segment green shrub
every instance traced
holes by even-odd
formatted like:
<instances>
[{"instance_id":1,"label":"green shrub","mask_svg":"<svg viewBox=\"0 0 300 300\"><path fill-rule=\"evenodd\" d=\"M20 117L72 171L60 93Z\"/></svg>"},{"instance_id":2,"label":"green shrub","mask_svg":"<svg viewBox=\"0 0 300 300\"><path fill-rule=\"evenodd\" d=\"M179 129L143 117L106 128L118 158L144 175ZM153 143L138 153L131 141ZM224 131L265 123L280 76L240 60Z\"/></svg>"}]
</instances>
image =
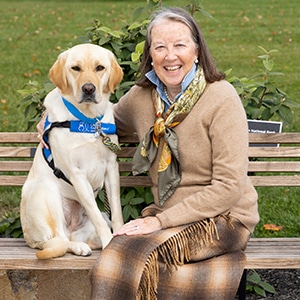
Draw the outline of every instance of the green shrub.
<instances>
[{"instance_id":1,"label":"green shrub","mask_svg":"<svg viewBox=\"0 0 300 300\"><path fill-rule=\"evenodd\" d=\"M94 26L88 29L86 42L89 42L101 46L110 50L114 53L119 63L123 70L124 74L123 80L115 92L111 97L111 102L116 102L134 85L140 61L140 57L142 53L143 49L147 26L149 22L147 19L140 22L135 22L122 28L122 30L118 31L113 30L105 26L98 20L94 20ZM82 37L80 40L84 40Z\"/></svg>"},{"instance_id":2,"label":"green shrub","mask_svg":"<svg viewBox=\"0 0 300 300\"><path fill-rule=\"evenodd\" d=\"M8 212L5 212L0 218L0 236L3 237L8 237L19 238L23 237L23 232L21 227L20 216L19 212L12 210Z\"/></svg>"},{"instance_id":3,"label":"green shrub","mask_svg":"<svg viewBox=\"0 0 300 300\"><path fill-rule=\"evenodd\" d=\"M266 297L266 293L268 293L275 294L276 292L273 286L262 280L258 273L254 270L251 270L249 274L247 274L247 280L246 291L252 292L260 296L265 297Z\"/></svg>"},{"instance_id":4,"label":"green shrub","mask_svg":"<svg viewBox=\"0 0 300 300\"><path fill-rule=\"evenodd\" d=\"M248 78L244 77L242 78L238 78L234 76L228 78L232 70L227 70L227 79L235 88L240 97L247 115L248 119L257 120L269 120L274 119L277 117L282 121L288 124L291 124L293 120L293 107L300 107L297 103L291 100L286 93L276 86L272 80L273 76L283 76L283 73L275 72L273 71L274 61L271 56L272 53L277 52L277 50L272 50L268 51L262 47L258 47L264 52L263 55L258 56L262 62L263 68L257 73Z\"/></svg>"}]
</instances>

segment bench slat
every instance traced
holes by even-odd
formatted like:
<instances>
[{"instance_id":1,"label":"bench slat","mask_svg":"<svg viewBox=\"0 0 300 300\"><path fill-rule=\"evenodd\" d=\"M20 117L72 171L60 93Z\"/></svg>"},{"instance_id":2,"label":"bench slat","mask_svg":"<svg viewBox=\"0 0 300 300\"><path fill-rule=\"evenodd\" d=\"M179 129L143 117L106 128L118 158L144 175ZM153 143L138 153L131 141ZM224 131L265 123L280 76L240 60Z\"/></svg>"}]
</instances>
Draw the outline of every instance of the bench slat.
<instances>
[{"instance_id":1,"label":"bench slat","mask_svg":"<svg viewBox=\"0 0 300 300\"><path fill-rule=\"evenodd\" d=\"M27 177L28 176L16 175L1 175L0 187L1 186L22 186L24 183Z\"/></svg>"},{"instance_id":2,"label":"bench slat","mask_svg":"<svg viewBox=\"0 0 300 300\"><path fill-rule=\"evenodd\" d=\"M249 162L249 172L288 172L286 171L293 172L300 172L300 161L298 162ZM32 161L0 161L0 172L6 172L29 171L32 165ZM131 162L119 162L119 172L131 172L132 165Z\"/></svg>"},{"instance_id":3,"label":"bench slat","mask_svg":"<svg viewBox=\"0 0 300 300\"><path fill-rule=\"evenodd\" d=\"M32 161L0 161L0 171L3 172L10 172L25 171L29 171L32 165Z\"/></svg>"},{"instance_id":4,"label":"bench slat","mask_svg":"<svg viewBox=\"0 0 300 300\"><path fill-rule=\"evenodd\" d=\"M95 262L100 253L99 250L93 252L91 256L85 257L76 256L69 253L62 257L46 260L38 260L35 255L35 249L30 255L26 255L26 257L20 253L14 257L13 253L12 253L6 257L0 256L0 270L13 269L48 270L89 270Z\"/></svg>"},{"instance_id":5,"label":"bench slat","mask_svg":"<svg viewBox=\"0 0 300 300\"><path fill-rule=\"evenodd\" d=\"M149 176L124 176L120 178L120 185L123 187L134 187L132 186L141 187L150 187L152 186L152 182Z\"/></svg>"},{"instance_id":6,"label":"bench slat","mask_svg":"<svg viewBox=\"0 0 300 300\"><path fill-rule=\"evenodd\" d=\"M136 148L134 147L129 147L129 146L125 148L121 148L121 150L118 154L118 157L121 158L131 158L133 157L136 150Z\"/></svg>"},{"instance_id":7,"label":"bench slat","mask_svg":"<svg viewBox=\"0 0 300 300\"><path fill-rule=\"evenodd\" d=\"M152 182L150 178L146 176L134 176L136 177L130 176L123 176L121 177L120 178L120 183L121 187L134 187L132 186L141 187L150 187L152 186ZM0 187L1 186L22 186L26 180L27 176L23 175L1 175Z\"/></svg>"},{"instance_id":8,"label":"bench slat","mask_svg":"<svg viewBox=\"0 0 300 300\"><path fill-rule=\"evenodd\" d=\"M257 187L279 187L286 186L295 187L300 186L300 176L293 176L295 177L281 176L252 176L250 177L253 184ZM147 187L151 187L152 183L150 178L146 176L124 176L120 177L120 187L132 187L134 186L139 187L143 186ZM23 175L1 175L0 186L22 186L26 180L27 176Z\"/></svg>"},{"instance_id":9,"label":"bench slat","mask_svg":"<svg viewBox=\"0 0 300 300\"><path fill-rule=\"evenodd\" d=\"M13 158L13 157L24 158L32 158L32 154L33 148L27 147L0 147L0 157Z\"/></svg>"},{"instance_id":10,"label":"bench slat","mask_svg":"<svg viewBox=\"0 0 300 300\"><path fill-rule=\"evenodd\" d=\"M46 260L38 260L35 255L37 249L32 249L28 247L23 239L2 238L4 239L0 239L0 270L11 269L52 269L50 270L82 269L86 270L90 269L100 253L100 250L94 250L91 256L86 257L78 256L73 255L69 253L62 257Z\"/></svg>"},{"instance_id":11,"label":"bench slat","mask_svg":"<svg viewBox=\"0 0 300 300\"><path fill-rule=\"evenodd\" d=\"M292 176L250 176L250 178L254 186L259 187L264 187L262 186L269 187L279 187L286 186L295 187L300 186L300 177L299 175L296 175Z\"/></svg>"},{"instance_id":12,"label":"bench slat","mask_svg":"<svg viewBox=\"0 0 300 300\"><path fill-rule=\"evenodd\" d=\"M287 162L269 161L268 162L264 161L253 161L255 162L249 161L249 172L300 172L300 161L296 161L292 162L288 161ZM0 171L14 172L17 171L28 171L32 165L32 161L0 161ZM131 172L132 163L129 161L119 161L119 172ZM26 156L28 153L26 150Z\"/></svg>"},{"instance_id":13,"label":"bench slat","mask_svg":"<svg viewBox=\"0 0 300 300\"><path fill-rule=\"evenodd\" d=\"M255 144L261 143L262 144L278 144L276 143L285 144L299 144L300 142L300 133L298 132L293 132L295 133L289 132L285 132L287 133L267 133L263 134L253 133L249 133L249 142Z\"/></svg>"},{"instance_id":14,"label":"bench slat","mask_svg":"<svg viewBox=\"0 0 300 300\"><path fill-rule=\"evenodd\" d=\"M249 147L249 157L254 158L259 158L257 157L266 158L299 158L300 156L300 147L253 147Z\"/></svg>"},{"instance_id":15,"label":"bench slat","mask_svg":"<svg viewBox=\"0 0 300 300\"><path fill-rule=\"evenodd\" d=\"M39 141L37 137L37 132L0 132L0 142L3 143L38 143Z\"/></svg>"},{"instance_id":16,"label":"bench slat","mask_svg":"<svg viewBox=\"0 0 300 300\"><path fill-rule=\"evenodd\" d=\"M294 162L286 161L279 162L277 161L267 161L269 162L263 161L250 161L249 164L248 171L251 172L300 172L300 161L292 161Z\"/></svg>"},{"instance_id":17,"label":"bench slat","mask_svg":"<svg viewBox=\"0 0 300 300\"><path fill-rule=\"evenodd\" d=\"M132 170L132 163L130 162L121 162L123 161L119 162L119 172L131 172Z\"/></svg>"},{"instance_id":18,"label":"bench slat","mask_svg":"<svg viewBox=\"0 0 300 300\"><path fill-rule=\"evenodd\" d=\"M300 142L300 132L288 132L286 133L277 133L265 134L249 133L249 142L255 144L259 143L266 144L275 144L279 143L284 144L294 144ZM37 132L0 132L0 143L19 143L21 142L26 143L38 143L39 141L37 137ZM120 137L121 142L125 144L126 143L138 143L138 137L135 135L125 137Z\"/></svg>"}]
</instances>

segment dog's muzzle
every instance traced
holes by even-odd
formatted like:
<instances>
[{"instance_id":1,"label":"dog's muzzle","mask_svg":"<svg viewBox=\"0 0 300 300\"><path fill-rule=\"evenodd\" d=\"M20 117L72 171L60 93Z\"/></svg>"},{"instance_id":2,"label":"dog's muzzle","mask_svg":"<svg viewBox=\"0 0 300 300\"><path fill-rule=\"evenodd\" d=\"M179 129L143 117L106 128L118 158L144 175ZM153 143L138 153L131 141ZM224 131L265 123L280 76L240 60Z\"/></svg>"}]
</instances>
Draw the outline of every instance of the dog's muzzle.
<instances>
[{"instance_id":1,"label":"dog's muzzle","mask_svg":"<svg viewBox=\"0 0 300 300\"><path fill-rule=\"evenodd\" d=\"M82 86L82 98L80 102L80 103L85 102L95 102L96 104L95 94L96 88L94 84L91 83L87 83Z\"/></svg>"}]
</instances>

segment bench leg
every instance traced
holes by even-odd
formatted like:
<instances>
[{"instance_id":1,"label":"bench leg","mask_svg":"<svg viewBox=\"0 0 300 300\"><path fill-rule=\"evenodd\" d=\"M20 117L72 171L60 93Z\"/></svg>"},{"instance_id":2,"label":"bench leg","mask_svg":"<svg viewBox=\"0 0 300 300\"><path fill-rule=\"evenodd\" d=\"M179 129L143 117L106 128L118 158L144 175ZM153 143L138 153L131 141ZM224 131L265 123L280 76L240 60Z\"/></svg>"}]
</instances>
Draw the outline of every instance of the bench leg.
<instances>
[{"instance_id":1,"label":"bench leg","mask_svg":"<svg viewBox=\"0 0 300 300\"><path fill-rule=\"evenodd\" d=\"M242 275L238 290L238 300L245 300L246 298L246 286L247 274L247 270L245 269Z\"/></svg>"}]
</instances>

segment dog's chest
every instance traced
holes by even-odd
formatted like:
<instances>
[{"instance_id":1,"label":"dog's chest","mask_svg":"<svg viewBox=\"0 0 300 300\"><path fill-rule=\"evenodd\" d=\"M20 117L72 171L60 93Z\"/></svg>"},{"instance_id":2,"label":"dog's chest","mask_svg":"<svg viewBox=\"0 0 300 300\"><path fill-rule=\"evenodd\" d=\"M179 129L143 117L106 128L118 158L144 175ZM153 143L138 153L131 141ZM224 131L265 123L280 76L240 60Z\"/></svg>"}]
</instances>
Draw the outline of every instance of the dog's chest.
<instances>
[{"instance_id":1,"label":"dog's chest","mask_svg":"<svg viewBox=\"0 0 300 300\"><path fill-rule=\"evenodd\" d=\"M52 153L56 166L64 172L68 174L80 173L87 178L90 183L97 185L103 181L107 168L109 168L110 164L116 160L116 155L103 144L101 137L95 138L93 135L87 134L69 133L63 134L59 131L53 131L51 139L50 137L50 142L52 146Z\"/></svg>"}]
</instances>

